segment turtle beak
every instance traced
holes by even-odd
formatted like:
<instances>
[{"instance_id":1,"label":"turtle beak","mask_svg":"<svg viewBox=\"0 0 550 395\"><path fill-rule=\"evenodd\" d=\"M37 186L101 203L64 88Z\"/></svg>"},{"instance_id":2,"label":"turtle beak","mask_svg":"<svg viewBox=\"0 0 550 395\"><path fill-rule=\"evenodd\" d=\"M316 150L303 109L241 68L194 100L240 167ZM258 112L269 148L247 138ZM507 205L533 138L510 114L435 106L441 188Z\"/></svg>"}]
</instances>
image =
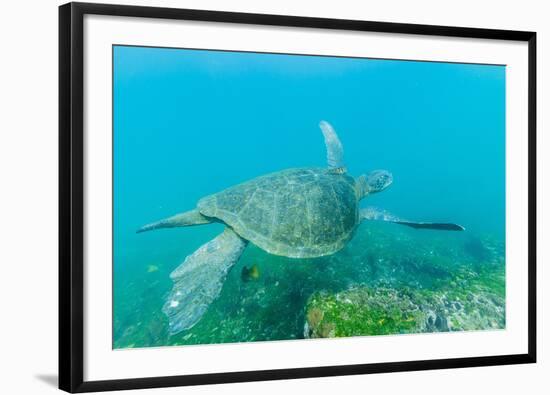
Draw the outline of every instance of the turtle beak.
<instances>
[{"instance_id":1,"label":"turtle beak","mask_svg":"<svg viewBox=\"0 0 550 395\"><path fill-rule=\"evenodd\" d=\"M383 189L385 189L389 187L393 182L393 175L391 173L387 172L387 177L386 184Z\"/></svg>"}]
</instances>

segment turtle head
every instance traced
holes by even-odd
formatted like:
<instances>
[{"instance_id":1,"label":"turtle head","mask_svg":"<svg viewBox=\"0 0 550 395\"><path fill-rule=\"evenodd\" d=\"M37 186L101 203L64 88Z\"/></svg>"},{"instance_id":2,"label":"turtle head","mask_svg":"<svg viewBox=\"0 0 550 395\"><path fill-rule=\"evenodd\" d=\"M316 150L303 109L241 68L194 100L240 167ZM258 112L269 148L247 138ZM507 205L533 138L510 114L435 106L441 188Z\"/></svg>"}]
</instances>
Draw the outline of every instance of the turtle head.
<instances>
[{"instance_id":1,"label":"turtle head","mask_svg":"<svg viewBox=\"0 0 550 395\"><path fill-rule=\"evenodd\" d=\"M391 185L393 181L393 177L391 173L385 170L374 170L367 174L362 175L357 179L356 186L357 191L358 199L361 199L370 194L381 192Z\"/></svg>"}]
</instances>

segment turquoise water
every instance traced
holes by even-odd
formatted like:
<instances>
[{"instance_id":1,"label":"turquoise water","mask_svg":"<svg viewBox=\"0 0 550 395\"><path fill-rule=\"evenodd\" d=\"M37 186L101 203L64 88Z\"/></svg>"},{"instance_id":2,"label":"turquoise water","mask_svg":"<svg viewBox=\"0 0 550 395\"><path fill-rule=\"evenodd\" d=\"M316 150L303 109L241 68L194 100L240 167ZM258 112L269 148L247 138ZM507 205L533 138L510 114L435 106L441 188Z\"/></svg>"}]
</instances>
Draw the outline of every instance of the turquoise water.
<instances>
[{"instance_id":1,"label":"turquoise water","mask_svg":"<svg viewBox=\"0 0 550 395\"><path fill-rule=\"evenodd\" d=\"M115 348L250 341L449 330L476 330L504 328L505 122L505 66L501 66L173 49L116 46L113 53L114 141L114 302L113 343ZM348 172L355 177L375 169L388 169L395 179L387 191L365 198L360 205L380 207L409 220L458 223L466 227L466 232L443 232L411 229L387 223L362 222L351 242L341 251L329 257L299 260L271 255L250 244L227 278L220 296L192 329L170 336L162 307L172 285L169 275L192 252L221 232L222 224L160 230L136 235L136 230L145 224L194 208L198 199L263 174L293 167L326 165L326 151L318 123L325 119L334 126L343 144ZM343 297L349 295L371 295L366 302ZM341 312L351 307L332 302L349 299L354 311ZM405 304L415 310L411 316L403 309ZM257 273L247 277L247 269L254 267Z\"/></svg>"}]
</instances>

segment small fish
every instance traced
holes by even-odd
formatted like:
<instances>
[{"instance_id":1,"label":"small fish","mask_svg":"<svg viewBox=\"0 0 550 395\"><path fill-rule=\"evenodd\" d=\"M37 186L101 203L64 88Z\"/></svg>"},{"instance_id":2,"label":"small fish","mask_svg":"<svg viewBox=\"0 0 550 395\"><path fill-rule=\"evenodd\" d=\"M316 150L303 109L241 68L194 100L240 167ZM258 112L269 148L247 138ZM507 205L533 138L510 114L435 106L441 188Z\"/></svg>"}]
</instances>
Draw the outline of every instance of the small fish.
<instances>
[{"instance_id":1,"label":"small fish","mask_svg":"<svg viewBox=\"0 0 550 395\"><path fill-rule=\"evenodd\" d=\"M154 265L148 265L147 268L147 273L151 273L156 272L159 270L158 266Z\"/></svg>"},{"instance_id":2,"label":"small fish","mask_svg":"<svg viewBox=\"0 0 550 395\"><path fill-rule=\"evenodd\" d=\"M241 272L241 278L243 282L247 282L252 280L256 280L260 277L260 273L259 268L257 264L253 264L249 269L247 266L244 266Z\"/></svg>"}]
</instances>

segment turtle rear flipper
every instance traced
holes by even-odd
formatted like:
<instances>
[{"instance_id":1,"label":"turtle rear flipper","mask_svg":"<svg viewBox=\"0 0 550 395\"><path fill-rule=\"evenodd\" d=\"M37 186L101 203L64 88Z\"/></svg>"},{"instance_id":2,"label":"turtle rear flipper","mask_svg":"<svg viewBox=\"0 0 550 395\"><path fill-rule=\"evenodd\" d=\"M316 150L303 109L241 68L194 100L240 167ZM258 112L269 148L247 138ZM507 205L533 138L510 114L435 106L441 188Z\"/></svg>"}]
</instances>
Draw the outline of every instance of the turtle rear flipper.
<instances>
[{"instance_id":1,"label":"turtle rear flipper","mask_svg":"<svg viewBox=\"0 0 550 395\"><path fill-rule=\"evenodd\" d=\"M197 323L213 301L217 298L221 291L223 283L229 270L239 259L247 243L230 228L226 228L223 233L200 247L192 254L186 257L183 263L174 270L170 276L174 283L171 291L162 309L169 319L169 334L175 334L183 330L189 329Z\"/></svg>"},{"instance_id":2,"label":"turtle rear flipper","mask_svg":"<svg viewBox=\"0 0 550 395\"><path fill-rule=\"evenodd\" d=\"M207 224L213 222L213 220L203 215L196 209L190 211L184 212L162 220L146 225L137 230L137 233L163 228L168 228L190 226L196 225Z\"/></svg>"},{"instance_id":3,"label":"turtle rear flipper","mask_svg":"<svg viewBox=\"0 0 550 395\"><path fill-rule=\"evenodd\" d=\"M452 223L439 223L421 222L407 221L395 216L389 212L372 207L360 209L360 220L372 220L389 222L418 229L444 230L447 231L465 231L464 227L460 225Z\"/></svg>"}]
</instances>

